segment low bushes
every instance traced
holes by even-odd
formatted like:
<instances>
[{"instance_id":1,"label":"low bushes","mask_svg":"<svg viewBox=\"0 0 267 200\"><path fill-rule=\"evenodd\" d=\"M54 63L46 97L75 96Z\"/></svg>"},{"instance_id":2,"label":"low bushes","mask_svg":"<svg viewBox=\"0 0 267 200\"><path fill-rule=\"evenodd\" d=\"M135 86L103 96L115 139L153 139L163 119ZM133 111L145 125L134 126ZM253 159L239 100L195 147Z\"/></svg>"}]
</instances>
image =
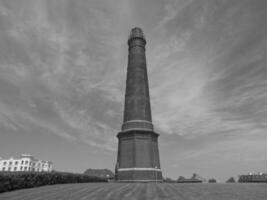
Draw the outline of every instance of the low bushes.
<instances>
[{"instance_id":1,"label":"low bushes","mask_svg":"<svg viewBox=\"0 0 267 200\"><path fill-rule=\"evenodd\" d=\"M81 174L68 173L62 172L1 172L0 175L0 193L18 189L28 188L41 186L46 185L60 184L69 183L76 183L97 182L107 182L107 179Z\"/></svg>"}]
</instances>

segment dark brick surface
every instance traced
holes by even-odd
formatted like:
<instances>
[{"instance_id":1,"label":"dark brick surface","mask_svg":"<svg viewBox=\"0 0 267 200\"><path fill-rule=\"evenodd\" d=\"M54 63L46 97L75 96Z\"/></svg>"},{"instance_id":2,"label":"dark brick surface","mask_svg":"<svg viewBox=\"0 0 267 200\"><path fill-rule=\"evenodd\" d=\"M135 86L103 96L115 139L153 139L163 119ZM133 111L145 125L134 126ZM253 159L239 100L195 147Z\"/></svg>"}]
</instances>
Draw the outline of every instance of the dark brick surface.
<instances>
[{"instance_id":1,"label":"dark brick surface","mask_svg":"<svg viewBox=\"0 0 267 200\"><path fill-rule=\"evenodd\" d=\"M157 140L158 134L152 131L140 131L134 130L132 131L124 132L120 132L117 136L119 140L118 161L117 168L151 168L155 169L155 168L159 169L160 167L158 145ZM156 172L158 173L154 177L155 171L135 171L136 175L130 175L129 172L123 171L119 171L116 177L120 180L132 180L137 180L135 179L142 180L161 179L161 172Z\"/></svg>"},{"instance_id":2,"label":"dark brick surface","mask_svg":"<svg viewBox=\"0 0 267 200\"><path fill-rule=\"evenodd\" d=\"M149 90L146 65L145 46L146 43L144 38L140 37L134 37L139 34L134 34L129 39L128 43L129 45L128 66L127 71L126 92L125 97L124 118L124 122L132 120L141 120L152 121L151 114L150 102L149 97Z\"/></svg>"},{"instance_id":3,"label":"dark brick surface","mask_svg":"<svg viewBox=\"0 0 267 200\"><path fill-rule=\"evenodd\" d=\"M127 123L123 123L122 128L122 130L126 130L133 129L137 127L141 129L144 129L153 130L153 124L146 121L128 121Z\"/></svg>"},{"instance_id":4,"label":"dark brick surface","mask_svg":"<svg viewBox=\"0 0 267 200\"><path fill-rule=\"evenodd\" d=\"M148 81L146 63L145 49L146 41L143 33L140 28L133 28L128 41L129 48L127 73L126 88L124 111L124 116L122 130L117 136L119 140L117 160L115 177L119 180L151 180L162 179L161 171L156 171L155 169L160 169L160 165L158 145L157 139L159 135L153 131L153 127L151 113ZM131 171L120 171L125 168L139 168L139 170ZM140 170L140 168L148 168L153 170L149 171L145 170Z\"/></svg>"}]
</instances>

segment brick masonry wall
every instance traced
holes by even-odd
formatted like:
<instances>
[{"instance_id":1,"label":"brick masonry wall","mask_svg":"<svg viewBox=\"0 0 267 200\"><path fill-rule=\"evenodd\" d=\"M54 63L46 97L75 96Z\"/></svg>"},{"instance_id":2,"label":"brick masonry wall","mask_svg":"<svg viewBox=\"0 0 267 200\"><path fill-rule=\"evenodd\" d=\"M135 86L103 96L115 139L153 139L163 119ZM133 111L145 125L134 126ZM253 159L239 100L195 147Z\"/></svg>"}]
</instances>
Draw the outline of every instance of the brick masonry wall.
<instances>
[{"instance_id":1,"label":"brick masonry wall","mask_svg":"<svg viewBox=\"0 0 267 200\"><path fill-rule=\"evenodd\" d=\"M131 168L141 168L160 169L159 155L157 139L159 135L151 131L138 131L134 131L124 132L120 132L118 135L119 142L118 159L118 169ZM143 175L145 176L141 178L146 180L151 179L158 177L159 180L161 176L162 178L161 172L156 172L158 173L154 177L155 171L145 171L144 173L141 171L135 171L135 177ZM125 171L118 171L118 179L125 179L126 176L129 181L129 172Z\"/></svg>"}]
</instances>

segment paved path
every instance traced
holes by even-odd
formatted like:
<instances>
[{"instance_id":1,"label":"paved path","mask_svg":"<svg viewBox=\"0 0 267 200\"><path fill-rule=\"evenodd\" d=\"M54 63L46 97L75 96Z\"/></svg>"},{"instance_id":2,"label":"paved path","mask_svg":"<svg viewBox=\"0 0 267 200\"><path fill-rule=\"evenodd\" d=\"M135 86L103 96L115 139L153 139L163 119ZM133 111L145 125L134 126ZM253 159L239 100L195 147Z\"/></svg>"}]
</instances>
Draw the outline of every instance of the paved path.
<instances>
[{"instance_id":1,"label":"paved path","mask_svg":"<svg viewBox=\"0 0 267 200\"><path fill-rule=\"evenodd\" d=\"M67 184L46 186L35 188L19 190L0 194L0 200L107 200L138 200L189 200L263 200L267 199L267 184L180 184L174 183L170 184L164 183L119 183L86 183L82 184Z\"/></svg>"}]
</instances>

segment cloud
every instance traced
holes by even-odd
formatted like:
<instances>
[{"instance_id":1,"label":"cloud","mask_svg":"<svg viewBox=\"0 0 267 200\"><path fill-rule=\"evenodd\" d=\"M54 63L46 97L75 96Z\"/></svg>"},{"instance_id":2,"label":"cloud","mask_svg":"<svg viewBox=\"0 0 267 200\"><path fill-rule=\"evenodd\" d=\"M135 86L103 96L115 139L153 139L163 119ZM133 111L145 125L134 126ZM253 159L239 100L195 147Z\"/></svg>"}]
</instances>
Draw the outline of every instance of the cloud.
<instances>
[{"instance_id":1,"label":"cloud","mask_svg":"<svg viewBox=\"0 0 267 200\"><path fill-rule=\"evenodd\" d=\"M174 12L175 4L179 5L179 0L168 4L169 11L166 15L166 20L160 23L160 26L165 26L165 33L163 33L166 37L171 36L170 40L164 40L164 45L158 45L150 55L150 59L155 60L153 68L152 75L157 75L156 80L160 77L166 81L156 82L152 82L152 99L156 99L152 105L154 106L154 118L159 129L165 133L171 133L197 137L206 134L215 134L220 130L228 130L229 132L245 129L245 132L252 132L255 127L265 114L260 111L265 101L265 90L266 86L264 80L267 73L263 66L266 61L261 55L265 52L265 41L262 33L259 37L253 36L255 24L243 24L239 27L235 27L228 21L230 17L235 17L241 9L249 9L249 3L229 5L225 3L215 4L206 1L200 3L194 2L188 2L180 11ZM257 22L258 16L251 13L245 13L240 17L235 19L234 23L243 22L244 20ZM212 21L209 19L220 19L220 23L225 24L224 30L216 33L221 29L218 25L218 21ZM198 7L200 9L190 17L186 14ZM211 12L211 8L219 10L222 9L228 9L224 12ZM220 38L219 40L215 39L217 33ZM196 20L201 19L201 23ZM208 43L208 39L213 43ZM241 32L242 37L238 36Z\"/></svg>"},{"instance_id":2,"label":"cloud","mask_svg":"<svg viewBox=\"0 0 267 200\"><path fill-rule=\"evenodd\" d=\"M113 66L117 63L116 59L119 54L111 54L111 49L118 44L111 21L110 13L98 8L92 8L78 2L74 4L70 1L65 4L58 2L39 1L34 3L29 8L30 0L18 5L6 2L1 5L1 12L4 22L10 24L2 35L2 44L5 48L1 51L2 61L0 67L2 84L0 89L3 103L1 120L5 125L15 130L17 125L26 128L37 126L66 139L77 140L101 148L114 150L114 142L109 144L116 133L111 119L117 121L119 117L117 109L121 110L120 106L122 101L121 88L114 79L114 71ZM103 118L102 114L107 111L110 117ZM106 140L101 139L104 133ZM88 17L92 20L87 21ZM18 107L15 111L14 106Z\"/></svg>"}]
</instances>

